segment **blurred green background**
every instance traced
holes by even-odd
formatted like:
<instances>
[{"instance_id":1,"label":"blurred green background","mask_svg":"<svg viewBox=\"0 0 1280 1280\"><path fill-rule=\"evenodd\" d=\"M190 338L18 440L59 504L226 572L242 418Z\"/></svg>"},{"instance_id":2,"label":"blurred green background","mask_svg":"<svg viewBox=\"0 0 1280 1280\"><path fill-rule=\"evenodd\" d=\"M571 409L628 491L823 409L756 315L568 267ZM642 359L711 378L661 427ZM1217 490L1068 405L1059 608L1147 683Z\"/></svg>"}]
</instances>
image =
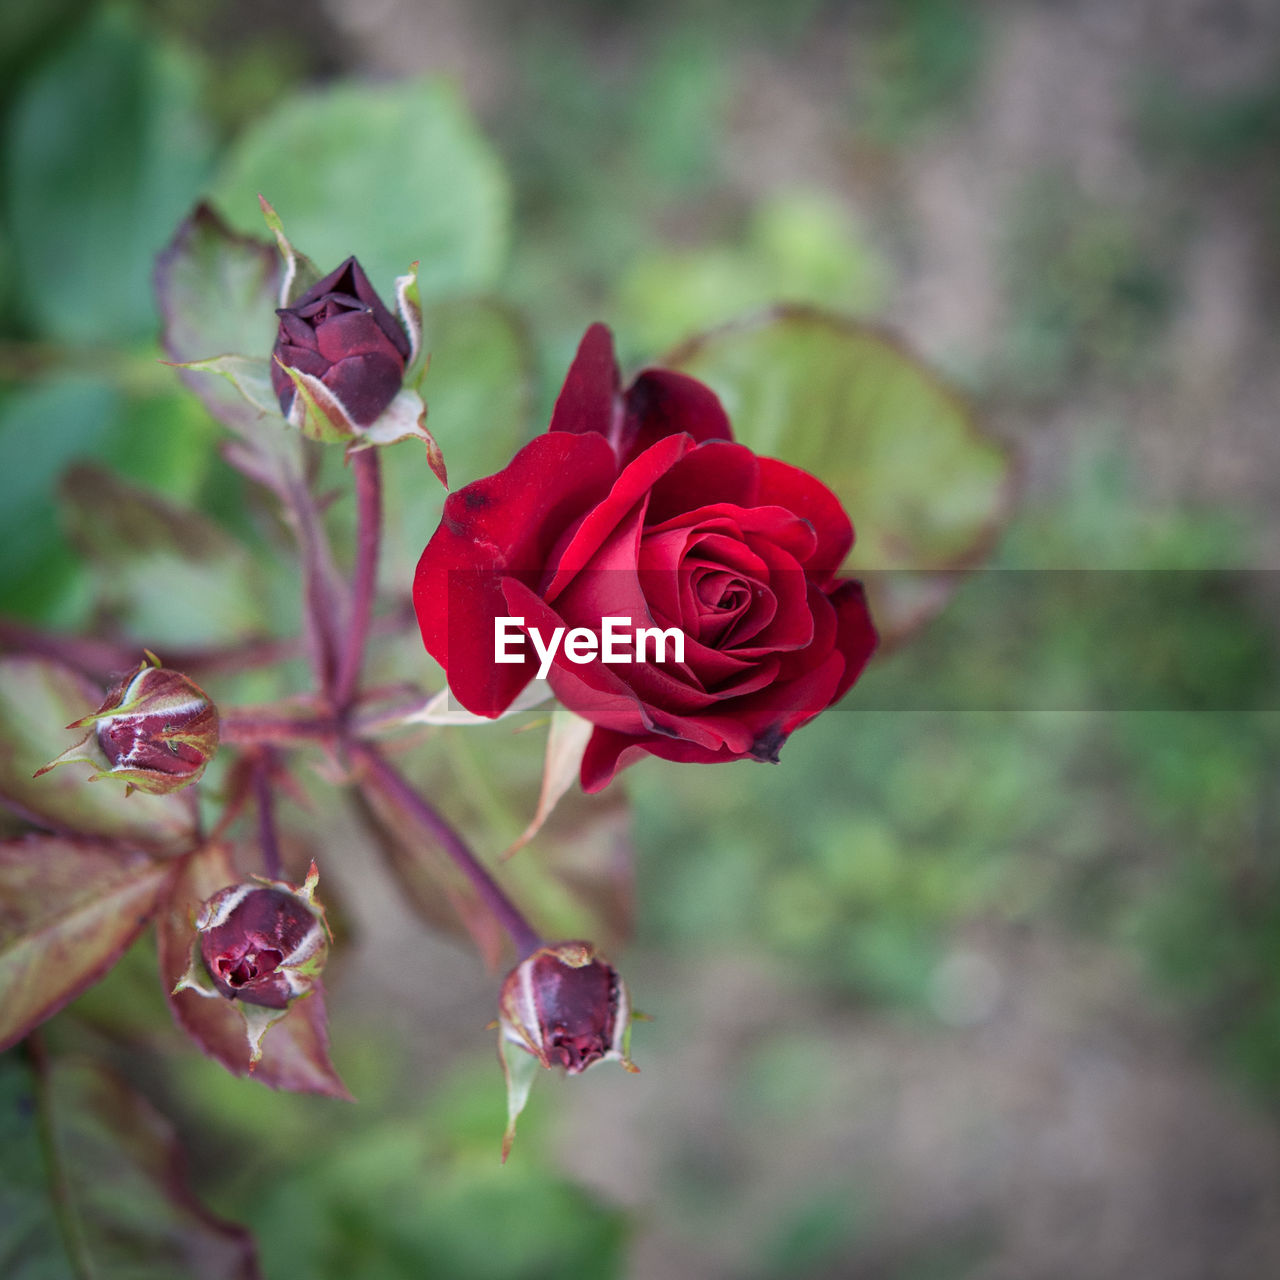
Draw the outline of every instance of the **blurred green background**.
<instances>
[{"instance_id":1,"label":"blurred green background","mask_svg":"<svg viewBox=\"0 0 1280 1280\"><path fill-rule=\"evenodd\" d=\"M582 329L604 318L633 368L704 329L776 301L814 304L889 324L973 398L989 431L1017 452L1022 497L992 563L1015 569L1266 570L1280 564L1280 9L1264 0L1068 0L1051 6L938 0L629 2L168 0L110 5L57 0L0 17L3 202L0 234L0 609L46 626L92 627L105 605L91 534L52 499L69 464L93 460L206 515L258 551L276 545L273 524L216 453L223 432L157 359L151 263L195 198L210 194L233 224L259 235L258 189L323 269L355 250L380 290L419 257L434 361L424 392L455 484L496 469L543 422ZM163 1065L144 1050L173 1042L145 943L65 1019L130 1070L179 1127L199 1194L257 1234L269 1278L882 1277L1259 1277L1280 1272L1280 716L1275 712L1278 585L1262 571L1242 580L1189 575L1184 591L1136 592L1108 634L1080 624L1068 601L994 623L965 589L913 646L879 660L845 704L796 736L778 768L636 766L622 784L634 802L636 936L615 958L652 1021L636 1029L637 1079L610 1069L539 1083L509 1166L497 1165L503 1093L486 1023L497 983L473 955L424 932L349 832L321 808L299 821L325 844L350 918L350 944L332 979L334 1056L361 1105L273 1095L183 1051ZM401 593L440 507L419 451L401 444L387 456L393 525L383 586ZM1110 710L1109 645L1159 660L1171 635L1196 680L1196 711L1174 694ZM262 555L263 582L225 602L228 635L256 600L283 634L298 626L294 582ZM1066 694L1072 710L977 710L1011 685ZM171 645L191 642L191 615L132 620ZM418 678L411 640L381 652L387 679Z\"/></svg>"}]
</instances>

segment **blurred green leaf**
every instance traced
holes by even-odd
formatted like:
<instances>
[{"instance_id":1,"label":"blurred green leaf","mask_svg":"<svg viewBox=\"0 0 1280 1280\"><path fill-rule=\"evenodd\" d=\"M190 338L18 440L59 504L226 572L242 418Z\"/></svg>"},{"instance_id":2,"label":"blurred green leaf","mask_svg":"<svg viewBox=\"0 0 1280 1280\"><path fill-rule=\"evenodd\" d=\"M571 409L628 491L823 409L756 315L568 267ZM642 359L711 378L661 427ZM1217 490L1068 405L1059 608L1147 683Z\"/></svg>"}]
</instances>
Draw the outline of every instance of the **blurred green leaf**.
<instances>
[{"instance_id":1,"label":"blurred green leaf","mask_svg":"<svg viewBox=\"0 0 1280 1280\"><path fill-rule=\"evenodd\" d=\"M792 192L766 200L754 212L741 241L686 249L659 248L637 258L618 284L619 331L625 335L627 350L649 356L693 334L778 302L813 304L855 313L868 313L884 302L888 270L848 212L831 198L814 192Z\"/></svg>"},{"instance_id":2,"label":"blurred green leaf","mask_svg":"<svg viewBox=\"0 0 1280 1280\"><path fill-rule=\"evenodd\" d=\"M131 943L149 919L174 867L105 842L54 836L34 835L0 844L0 1018L0 1049L10 1046L104 974Z\"/></svg>"},{"instance_id":3,"label":"blurred green leaf","mask_svg":"<svg viewBox=\"0 0 1280 1280\"><path fill-rule=\"evenodd\" d=\"M424 299L482 288L493 281L506 254L511 200L501 163L451 88L433 80L372 87L350 84L286 100L237 140L213 187L217 202L234 226L256 235L262 226L257 196L262 193L278 211L291 240L325 271L354 253L384 297L389 297L395 277L420 260L419 282Z\"/></svg>"},{"instance_id":4,"label":"blurred green leaf","mask_svg":"<svg viewBox=\"0 0 1280 1280\"><path fill-rule=\"evenodd\" d=\"M175 50L149 42L123 10L112 8L100 12L31 79L15 105L7 141L8 205L19 296L32 321L52 336L85 344L111 344L146 336L156 323L149 287L153 260L204 182L212 152L211 138L197 107L197 69Z\"/></svg>"},{"instance_id":5,"label":"blurred green leaf","mask_svg":"<svg viewBox=\"0 0 1280 1280\"><path fill-rule=\"evenodd\" d=\"M88 767L70 764L35 779L33 774L75 741L62 727L98 709L104 693L70 669L40 657L9 656L0 658L0 799L12 802L26 817L55 829L127 840L144 848L169 852L189 846L194 834L194 813L189 794L153 795L136 792L127 796L123 787L108 780L88 783Z\"/></svg>"},{"instance_id":6,"label":"blurred green leaf","mask_svg":"<svg viewBox=\"0 0 1280 1280\"><path fill-rule=\"evenodd\" d=\"M72 577L70 561L56 560L62 570L59 582L49 582L49 567L59 550L66 554L50 495L61 472L75 459L92 455L104 445L120 406L120 398L107 382L78 376L61 378L11 392L0 398L0 571L5 611L14 611L29 598L38 603L48 602ZM22 612L33 613L38 609L24 608Z\"/></svg>"},{"instance_id":7,"label":"blurred green leaf","mask_svg":"<svg viewBox=\"0 0 1280 1280\"><path fill-rule=\"evenodd\" d=\"M937 569L966 562L990 537L1004 510L1010 466L1005 450L981 435L966 405L911 355L879 332L823 313L783 308L766 317L717 331L693 341L674 357L675 366L708 382L721 398L733 424L735 437L756 451L811 471L838 494L854 521L858 540L849 564L858 569Z\"/></svg>"},{"instance_id":8,"label":"blurred green leaf","mask_svg":"<svg viewBox=\"0 0 1280 1280\"><path fill-rule=\"evenodd\" d=\"M720 395L738 439L760 453L813 472L837 494L853 520L858 539L848 563L852 569L938 570L973 562L993 539L1008 510L1011 464L1007 451L981 433L966 404L902 347L878 331L824 312L782 307L765 316L703 335L670 357L669 363L707 382ZM944 603L955 579L938 579L935 592L920 599L920 581L896 575L872 575L867 588L882 638L899 639Z\"/></svg>"},{"instance_id":9,"label":"blurred green leaf","mask_svg":"<svg viewBox=\"0 0 1280 1280\"><path fill-rule=\"evenodd\" d=\"M183 221L156 263L155 286L163 322L161 342L171 361L183 363L233 355L267 359L274 345L283 261L274 243L261 237L237 236L208 204L201 204ZM256 417L253 410L224 378L182 371L182 380L196 392L217 419L229 413L234 421Z\"/></svg>"},{"instance_id":10,"label":"blurred green leaf","mask_svg":"<svg viewBox=\"0 0 1280 1280\"><path fill-rule=\"evenodd\" d=\"M261 1280L254 1244L246 1231L209 1213L193 1196L182 1171L182 1154L170 1124L122 1081L88 1064L34 1064L15 1051L0 1058L0 1204L4 1204L4 1231L0 1235L0 1270L8 1280L49 1280L93 1276L109 1280Z\"/></svg>"},{"instance_id":11,"label":"blurred green leaf","mask_svg":"<svg viewBox=\"0 0 1280 1280\"><path fill-rule=\"evenodd\" d=\"M491 1054L466 1062L440 1098L421 1111L364 1124L340 1143L340 1158L317 1160L275 1178L243 1204L243 1215L253 1223L269 1274L296 1274L312 1280L419 1280L428 1276L484 1277L488 1280L543 1280L566 1275L587 1275L604 1280L622 1273L626 1224L622 1214L570 1183L538 1157L537 1125L528 1125L505 1167L498 1160L503 1119L503 1090L499 1066Z\"/></svg>"},{"instance_id":12,"label":"blurred green leaf","mask_svg":"<svg viewBox=\"0 0 1280 1280\"><path fill-rule=\"evenodd\" d=\"M83 555L101 571L92 579L100 609L128 634L139 637L148 647L159 650L166 646L204 646L238 638L262 619L257 602L261 590L250 555L209 519L124 482L101 468L84 465L71 469L62 488L71 538Z\"/></svg>"}]
</instances>

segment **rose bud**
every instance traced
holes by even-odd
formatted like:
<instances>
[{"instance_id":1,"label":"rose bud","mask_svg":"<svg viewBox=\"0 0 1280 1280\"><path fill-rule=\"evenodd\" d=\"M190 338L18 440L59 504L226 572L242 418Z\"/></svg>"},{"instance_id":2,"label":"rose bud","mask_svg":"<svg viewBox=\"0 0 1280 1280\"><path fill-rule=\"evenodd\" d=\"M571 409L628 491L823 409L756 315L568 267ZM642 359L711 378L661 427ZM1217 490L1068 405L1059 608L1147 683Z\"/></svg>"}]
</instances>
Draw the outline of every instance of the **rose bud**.
<instances>
[{"instance_id":1,"label":"rose bud","mask_svg":"<svg viewBox=\"0 0 1280 1280\"><path fill-rule=\"evenodd\" d=\"M629 995L620 974L586 942L563 942L539 948L506 976L500 993L499 1052L507 1080L509 1121L502 1150L505 1162L514 1138L516 1122L525 1105L537 1065L547 1068L562 1066L569 1075L578 1074L597 1062L617 1060L631 1073L638 1070L628 1057L631 1017Z\"/></svg>"},{"instance_id":2,"label":"rose bud","mask_svg":"<svg viewBox=\"0 0 1280 1280\"><path fill-rule=\"evenodd\" d=\"M35 773L36 777L63 763L86 762L99 770L89 780L115 776L126 781L126 794L135 789L154 794L174 792L196 781L219 746L218 712L209 698L194 682L177 672L164 668L149 651L137 670L112 689L98 711L71 724L67 728L89 730L82 739Z\"/></svg>"},{"instance_id":3,"label":"rose bud","mask_svg":"<svg viewBox=\"0 0 1280 1280\"><path fill-rule=\"evenodd\" d=\"M188 969L173 991L190 989L203 996L233 1000L245 1018L253 1065L261 1058L261 1040L266 1030L286 1013L294 1001L312 991L326 962L331 936L323 908L314 899L319 874L314 861L302 886L262 879L225 887L202 904L194 920L196 933Z\"/></svg>"},{"instance_id":4,"label":"rose bud","mask_svg":"<svg viewBox=\"0 0 1280 1280\"><path fill-rule=\"evenodd\" d=\"M271 367L271 381L283 412L288 418L296 396L295 382L287 370L311 376L321 381L354 425L366 427L373 423L399 393L411 347L406 334L376 292L354 256L309 289L293 306L278 309L279 323Z\"/></svg>"}]
</instances>

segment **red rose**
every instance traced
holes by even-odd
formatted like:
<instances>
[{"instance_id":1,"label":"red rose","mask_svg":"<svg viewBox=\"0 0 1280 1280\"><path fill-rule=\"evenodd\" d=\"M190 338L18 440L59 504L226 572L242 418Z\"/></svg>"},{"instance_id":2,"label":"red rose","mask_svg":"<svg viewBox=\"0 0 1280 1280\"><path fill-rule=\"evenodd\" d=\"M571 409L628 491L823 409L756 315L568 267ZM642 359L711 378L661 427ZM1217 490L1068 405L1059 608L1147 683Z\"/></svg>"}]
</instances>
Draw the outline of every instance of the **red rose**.
<instances>
[{"instance_id":1,"label":"red rose","mask_svg":"<svg viewBox=\"0 0 1280 1280\"><path fill-rule=\"evenodd\" d=\"M775 760L786 737L848 691L875 648L876 637L860 584L835 576L853 542L853 529L837 498L810 474L737 445L720 402L707 386L672 370L646 369L623 393L608 329L594 324L582 340L546 433L523 448L503 471L453 493L417 568L413 597L426 649L445 667L452 693L467 710L492 718L502 713L540 668L528 644L523 662L495 661L495 620L516 616L548 638L556 627L581 628L601 637L606 617L628 619L632 628L677 628L684 634L684 662L576 662L562 647L549 665L549 687L566 707L596 725L583 758L580 781L587 792L602 789L621 768L648 753L676 761Z\"/></svg>"}]
</instances>

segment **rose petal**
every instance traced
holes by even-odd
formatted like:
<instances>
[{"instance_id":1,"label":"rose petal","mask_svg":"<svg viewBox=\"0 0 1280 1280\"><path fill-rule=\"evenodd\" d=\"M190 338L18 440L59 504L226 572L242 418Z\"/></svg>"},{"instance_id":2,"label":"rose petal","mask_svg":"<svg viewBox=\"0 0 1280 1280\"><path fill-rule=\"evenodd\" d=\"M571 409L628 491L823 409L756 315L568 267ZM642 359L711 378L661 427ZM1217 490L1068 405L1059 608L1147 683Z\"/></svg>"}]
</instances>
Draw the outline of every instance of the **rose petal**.
<instances>
[{"instance_id":1,"label":"rose petal","mask_svg":"<svg viewBox=\"0 0 1280 1280\"><path fill-rule=\"evenodd\" d=\"M605 325L597 323L590 326L581 341L554 408L548 430L575 434L596 433L615 443L621 431L623 410L619 373L614 354L612 334Z\"/></svg>"},{"instance_id":2,"label":"rose petal","mask_svg":"<svg viewBox=\"0 0 1280 1280\"><path fill-rule=\"evenodd\" d=\"M554 557L555 572L544 592L545 598L552 603L628 516L632 509L647 502L647 496L657 479L667 472L689 449L689 442L681 436L660 442L630 463L621 473L606 498L588 512L567 543Z\"/></svg>"},{"instance_id":3,"label":"rose petal","mask_svg":"<svg viewBox=\"0 0 1280 1280\"><path fill-rule=\"evenodd\" d=\"M597 727L588 743L580 770L580 782L585 793L595 793L604 789L621 770L652 755L680 763L725 763L746 758L746 752L732 750L723 746L717 749L706 748L690 742L655 736L632 736Z\"/></svg>"},{"instance_id":4,"label":"rose petal","mask_svg":"<svg viewBox=\"0 0 1280 1280\"><path fill-rule=\"evenodd\" d=\"M814 634L812 613L808 603L810 586L803 571L791 555L765 538L753 538L747 543L767 565L767 592L757 597L757 608L749 612L725 638L722 646L742 657L761 656L768 653L783 653L809 646Z\"/></svg>"},{"instance_id":5,"label":"rose petal","mask_svg":"<svg viewBox=\"0 0 1280 1280\"><path fill-rule=\"evenodd\" d=\"M331 361L338 361L355 352L365 353L385 351L388 359L402 369L403 361L395 344L391 342L370 311L344 311L327 319L315 329L316 342L321 355Z\"/></svg>"},{"instance_id":6,"label":"rose petal","mask_svg":"<svg viewBox=\"0 0 1280 1280\"><path fill-rule=\"evenodd\" d=\"M810 522L781 507L771 505L745 508L729 503L713 503L656 524L646 532L652 534L682 527L697 527L720 531L734 538L756 533L769 539L803 564L811 558L816 547L816 534Z\"/></svg>"},{"instance_id":7,"label":"rose petal","mask_svg":"<svg viewBox=\"0 0 1280 1280\"><path fill-rule=\"evenodd\" d=\"M837 630L834 645L845 658L845 668L832 699L833 703L841 699L859 676L874 652L878 642L878 636L868 608L865 593L861 583L854 581L843 581L827 597L835 611Z\"/></svg>"},{"instance_id":8,"label":"rose petal","mask_svg":"<svg viewBox=\"0 0 1280 1280\"><path fill-rule=\"evenodd\" d=\"M557 537L606 496L616 475L616 461L603 437L556 432L540 436L522 449L504 471L464 487L446 499L442 521L420 558L414 580L414 603L425 647L446 669L454 697L471 712L493 718L501 713L537 670L531 662L497 665L494 661L494 618L508 614L502 583L505 575L536 580Z\"/></svg>"},{"instance_id":9,"label":"rose petal","mask_svg":"<svg viewBox=\"0 0 1280 1280\"><path fill-rule=\"evenodd\" d=\"M775 504L810 522L816 536L816 547L805 566L821 585L826 585L845 559L854 543L853 527L839 500L832 491L807 472L774 459L760 458L759 463L760 488L759 502Z\"/></svg>"},{"instance_id":10,"label":"rose petal","mask_svg":"<svg viewBox=\"0 0 1280 1280\"><path fill-rule=\"evenodd\" d=\"M666 369L652 369L641 372L625 393L625 419L622 454L624 460L637 456L656 442L672 435L687 433L698 443L715 440L733 441L731 426L719 399L709 387L689 376Z\"/></svg>"},{"instance_id":11,"label":"rose petal","mask_svg":"<svg viewBox=\"0 0 1280 1280\"><path fill-rule=\"evenodd\" d=\"M692 448L667 474L655 483L650 500L650 521L655 526L701 508L710 500L745 508L759 505L760 482L758 469L759 459L745 446L713 439Z\"/></svg>"},{"instance_id":12,"label":"rose petal","mask_svg":"<svg viewBox=\"0 0 1280 1280\"><path fill-rule=\"evenodd\" d=\"M394 400L401 387L402 367L396 356L379 353L366 353L338 360L322 375L321 380L341 402L357 425L366 427L371 425Z\"/></svg>"}]
</instances>

